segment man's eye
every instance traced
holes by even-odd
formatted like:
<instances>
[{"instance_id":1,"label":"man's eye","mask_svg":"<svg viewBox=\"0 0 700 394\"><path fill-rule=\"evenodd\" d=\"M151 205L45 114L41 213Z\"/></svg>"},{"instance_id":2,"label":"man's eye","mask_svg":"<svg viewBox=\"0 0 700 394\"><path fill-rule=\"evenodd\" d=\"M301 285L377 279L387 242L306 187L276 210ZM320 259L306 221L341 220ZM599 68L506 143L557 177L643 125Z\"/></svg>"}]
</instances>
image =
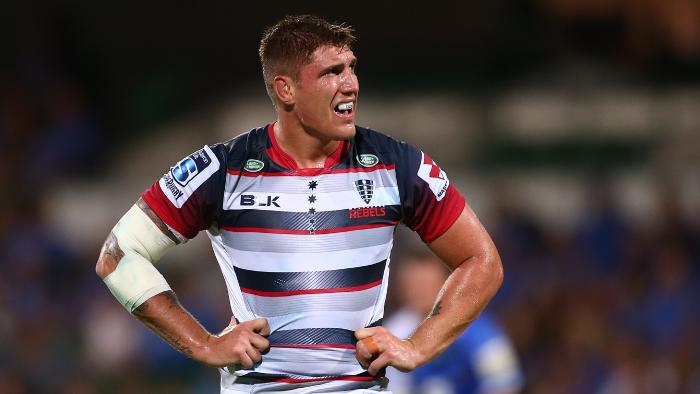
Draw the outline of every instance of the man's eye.
<instances>
[{"instance_id":1,"label":"man's eye","mask_svg":"<svg viewBox=\"0 0 700 394\"><path fill-rule=\"evenodd\" d=\"M328 74L337 75L342 73L344 67L338 66L340 67L333 67L329 69L328 70L327 72Z\"/></svg>"}]
</instances>

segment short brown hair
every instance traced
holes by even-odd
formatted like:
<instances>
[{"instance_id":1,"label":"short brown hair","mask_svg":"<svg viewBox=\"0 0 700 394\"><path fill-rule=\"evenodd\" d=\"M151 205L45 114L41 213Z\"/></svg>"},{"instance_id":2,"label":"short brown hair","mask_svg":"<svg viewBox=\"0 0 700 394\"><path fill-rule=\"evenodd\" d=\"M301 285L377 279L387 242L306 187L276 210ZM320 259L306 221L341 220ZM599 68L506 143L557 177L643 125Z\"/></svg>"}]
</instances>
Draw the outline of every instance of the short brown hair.
<instances>
[{"instance_id":1,"label":"short brown hair","mask_svg":"<svg viewBox=\"0 0 700 394\"><path fill-rule=\"evenodd\" d=\"M275 96L272 83L275 76L282 74L297 78L299 66L309 63L315 50L323 46L351 47L355 40L352 28L345 24L331 23L314 15L296 15L285 17L265 30L259 46L259 55L261 60L263 75L267 91L274 104Z\"/></svg>"}]
</instances>

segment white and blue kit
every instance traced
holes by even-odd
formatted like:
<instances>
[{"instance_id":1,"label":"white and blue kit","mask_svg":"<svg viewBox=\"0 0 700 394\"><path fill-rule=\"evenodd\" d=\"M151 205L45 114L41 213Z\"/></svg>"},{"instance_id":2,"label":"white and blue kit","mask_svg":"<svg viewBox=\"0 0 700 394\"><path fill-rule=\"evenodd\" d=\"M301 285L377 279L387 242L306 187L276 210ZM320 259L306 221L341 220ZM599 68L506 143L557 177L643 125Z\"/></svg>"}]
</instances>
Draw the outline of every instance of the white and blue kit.
<instances>
[{"instance_id":1,"label":"white and blue kit","mask_svg":"<svg viewBox=\"0 0 700 394\"><path fill-rule=\"evenodd\" d=\"M204 147L176 164L143 195L144 200L169 227L184 239L190 239L206 229L225 280L233 315L241 322L264 316L270 323L270 350L254 368L238 370L221 369L223 392L261 392L285 390L292 392L364 392L381 391L386 379L369 375L356 360L354 331L360 328L381 325L387 289L394 229L400 221L417 232L426 243L435 240L453 224L466 203L437 164L419 149L374 131L360 127L353 138L343 142L322 168L302 169L277 144L269 124L241 135L228 142Z\"/></svg>"}]
</instances>

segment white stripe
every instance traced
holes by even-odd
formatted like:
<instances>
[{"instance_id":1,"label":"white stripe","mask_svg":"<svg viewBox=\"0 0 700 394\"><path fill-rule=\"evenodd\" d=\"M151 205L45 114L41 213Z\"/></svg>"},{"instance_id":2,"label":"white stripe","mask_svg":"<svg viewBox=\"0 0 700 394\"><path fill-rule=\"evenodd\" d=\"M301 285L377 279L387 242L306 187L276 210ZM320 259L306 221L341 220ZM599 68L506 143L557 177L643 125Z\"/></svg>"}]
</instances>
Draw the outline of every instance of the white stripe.
<instances>
[{"instance_id":1,"label":"white stripe","mask_svg":"<svg viewBox=\"0 0 700 394\"><path fill-rule=\"evenodd\" d=\"M241 232L221 231L221 238L226 245L239 250L255 252L290 253L313 253L352 250L373 246L384 245L392 241L395 225L375 228L327 234L303 235Z\"/></svg>"},{"instance_id":2,"label":"white stripe","mask_svg":"<svg viewBox=\"0 0 700 394\"><path fill-rule=\"evenodd\" d=\"M307 376L311 374L319 376L344 375L358 374L364 372L356 358L354 349L331 348L279 348L271 347L268 353L263 356L262 363L255 367L255 372L264 373L280 373Z\"/></svg>"},{"instance_id":3,"label":"white stripe","mask_svg":"<svg viewBox=\"0 0 700 394\"><path fill-rule=\"evenodd\" d=\"M372 316L375 307L374 305L359 311L335 311L331 314L325 311L311 311L301 314L289 314L269 317L268 321L271 331L313 328L328 327L347 329L353 331L369 325L375 321L368 316Z\"/></svg>"},{"instance_id":4,"label":"white stripe","mask_svg":"<svg viewBox=\"0 0 700 394\"><path fill-rule=\"evenodd\" d=\"M241 176L236 187L236 192L244 190L252 192L267 192L273 190L278 190L290 193L296 193L305 194L310 192L325 193L351 190L355 190L354 181L362 179L369 179L373 181L375 187L396 187L398 184L395 170L389 170L381 169L370 172L354 172L334 174L327 174L314 177L294 176L265 176L261 175L256 177ZM238 179L238 175L227 174L225 192L225 197L233 192L233 187ZM317 182L316 187L313 191L309 187L309 182L313 180Z\"/></svg>"},{"instance_id":5,"label":"white stripe","mask_svg":"<svg viewBox=\"0 0 700 394\"><path fill-rule=\"evenodd\" d=\"M266 210L289 212L307 212L311 206L318 211L328 211L375 206L400 205L400 200L398 187L378 187L374 186L372 192L372 197L369 203L365 202L357 190L351 190L327 193L307 192L303 194L295 193L284 193L272 191L258 192L244 191L234 194L229 194L224 196L223 208L227 210L243 209ZM244 205L242 195L253 204ZM311 203L308 199L312 194L315 198L315 202Z\"/></svg>"},{"instance_id":6,"label":"white stripe","mask_svg":"<svg viewBox=\"0 0 700 394\"><path fill-rule=\"evenodd\" d=\"M237 250L227 244L223 244L227 252L232 257L236 267L250 270L268 272L299 272L320 271L352 268L376 263L385 260L389 257L393 241L390 241L384 244L349 250L311 253L307 252L291 253L256 252Z\"/></svg>"},{"instance_id":7,"label":"white stripe","mask_svg":"<svg viewBox=\"0 0 700 394\"><path fill-rule=\"evenodd\" d=\"M301 314L313 311L325 311L328 313L339 311L353 311L358 312L375 305L380 295L380 286L376 286L365 290L348 292L312 294L304 294L280 297L268 297L245 293L243 293L243 297L253 313L259 316L278 316L297 313Z\"/></svg>"}]
</instances>

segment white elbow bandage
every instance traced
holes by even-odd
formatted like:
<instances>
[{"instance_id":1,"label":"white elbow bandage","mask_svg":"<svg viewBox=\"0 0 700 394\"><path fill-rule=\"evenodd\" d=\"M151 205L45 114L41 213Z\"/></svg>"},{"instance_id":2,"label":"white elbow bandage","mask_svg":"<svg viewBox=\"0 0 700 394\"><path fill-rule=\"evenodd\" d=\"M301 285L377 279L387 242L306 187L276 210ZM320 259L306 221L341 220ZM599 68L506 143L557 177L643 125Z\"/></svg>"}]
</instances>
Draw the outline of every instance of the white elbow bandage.
<instances>
[{"instance_id":1,"label":"white elbow bandage","mask_svg":"<svg viewBox=\"0 0 700 394\"><path fill-rule=\"evenodd\" d=\"M170 288L165 279L153 265L165 253L167 249L175 245L175 242L162 232L150 218L135 204L119 221L112 230L124 255L118 263L116 269L103 280L114 296L130 313L149 298Z\"/></svg>"}]
</instances>

